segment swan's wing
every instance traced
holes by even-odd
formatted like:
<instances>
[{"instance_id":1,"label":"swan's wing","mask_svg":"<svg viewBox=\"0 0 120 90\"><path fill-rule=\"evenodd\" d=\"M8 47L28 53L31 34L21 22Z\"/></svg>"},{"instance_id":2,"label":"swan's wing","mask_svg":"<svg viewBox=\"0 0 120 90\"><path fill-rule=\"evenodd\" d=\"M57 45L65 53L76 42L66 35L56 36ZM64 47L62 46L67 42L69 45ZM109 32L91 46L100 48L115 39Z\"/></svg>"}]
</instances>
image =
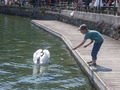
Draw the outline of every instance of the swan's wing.
<instances>
[{"instance_id":1,"label":"swan's wing","mask_svg":"<svg viewBox=\"0 0 120 90\"><path fill-rule=\"evenodd\" d=\"M43 49L44 55L45 53L48 57L49 59L50 57L50 52L49 51L45 49L44 51Z\"/></svg>"},{"instance_id":2,"label":"swan's wing","mask_svg":"<svg viewBox=\"0 0 120 90\"><path fill-rule=\"evenodd\" d=\"M40 59L41 55L41 53L42 49L38 49L33 55L33 62L36 63L37 63L37 60Z\"/></svg>"}]
</instances>

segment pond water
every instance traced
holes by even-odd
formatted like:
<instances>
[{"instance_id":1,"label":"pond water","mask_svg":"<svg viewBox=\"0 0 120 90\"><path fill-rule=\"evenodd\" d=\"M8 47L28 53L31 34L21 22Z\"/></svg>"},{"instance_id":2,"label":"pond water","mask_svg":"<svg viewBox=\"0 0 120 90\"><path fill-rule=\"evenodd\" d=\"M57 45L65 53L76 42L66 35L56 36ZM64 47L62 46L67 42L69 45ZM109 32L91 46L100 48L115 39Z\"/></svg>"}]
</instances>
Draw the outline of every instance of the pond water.
<instances>
[{"instance_id":1,"label":"pond water","mask_svg":"<svg viewBox=\"0 0 120 90\"><path fill-rule=\"evenodd\" d=\"M87 76L82 73L80 68L79 67L76 63L73 57L70 53L66 46L62 41L48 33L43 30L40 29L31 24L31 19L27 18L20 17L14 16L0 15L0 90L51 90L67 90L65 89L72 90L92 90L94 89L91 84ZM33 60L33 53L38 49L47 49L49 50L51 55L49 64L45 65L34 65Z\"/></svg>"}]
</instances>

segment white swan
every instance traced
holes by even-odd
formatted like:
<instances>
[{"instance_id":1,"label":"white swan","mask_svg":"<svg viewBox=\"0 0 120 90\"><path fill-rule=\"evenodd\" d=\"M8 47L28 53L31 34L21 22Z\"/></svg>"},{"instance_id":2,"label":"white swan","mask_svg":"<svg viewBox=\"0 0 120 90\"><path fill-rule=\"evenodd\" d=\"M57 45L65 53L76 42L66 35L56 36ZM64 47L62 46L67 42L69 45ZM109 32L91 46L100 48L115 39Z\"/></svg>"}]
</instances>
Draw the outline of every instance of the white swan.
<instances>
[{"instance_id":1,"label":"white swan","mask_svg":"<svg viewBox=\"0 0 120 90\"><path fill-rule=\"evenodd\" d=\"M49 51L45 49L46 50L38 49L33 55L33 62L36 64L43 64L47 63L50 57L50 55Z\"/></svg>"}]
</instances>

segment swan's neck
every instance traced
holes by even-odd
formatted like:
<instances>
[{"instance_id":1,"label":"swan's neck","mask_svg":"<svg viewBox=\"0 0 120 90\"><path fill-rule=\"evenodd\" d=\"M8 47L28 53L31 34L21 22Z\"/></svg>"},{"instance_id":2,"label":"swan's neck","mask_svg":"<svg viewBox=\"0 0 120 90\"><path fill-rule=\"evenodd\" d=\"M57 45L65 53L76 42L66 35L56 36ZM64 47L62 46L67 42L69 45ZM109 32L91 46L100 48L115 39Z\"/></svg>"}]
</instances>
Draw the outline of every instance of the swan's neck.
<instances>
[{"instance_id":1,"label":"swan's neck","mask_svg":"<svg viewBox=\"0 0 120 90\"><path fill-rule=\"evenodd\" d=\"M40 62L40 56L37 60L37 64L41 63Z\"/></svg>"},{"instance_id":2,"label":"swan's neck","mask_svg":"<svg viewBox=\"0 0 120 90\"><path fill-rule=\"evenodd\" d=\"M41 56L41 58L44 54L43 50L40 52L42 53Z\"/></svg>"}]
</instances>

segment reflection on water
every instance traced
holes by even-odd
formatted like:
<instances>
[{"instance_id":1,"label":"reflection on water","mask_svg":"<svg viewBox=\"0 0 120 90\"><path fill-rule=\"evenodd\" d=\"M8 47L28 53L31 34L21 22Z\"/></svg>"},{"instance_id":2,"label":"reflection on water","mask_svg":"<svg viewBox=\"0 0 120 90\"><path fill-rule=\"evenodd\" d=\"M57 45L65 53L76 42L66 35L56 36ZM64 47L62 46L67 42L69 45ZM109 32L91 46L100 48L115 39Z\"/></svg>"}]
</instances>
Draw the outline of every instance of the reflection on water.
<instances>
[{"instance_id":1,"label":"reflection on water","mask_svg":"<svg viewBox=\"0 0 120 90\"><path fill-rule=\"evenodd\" d=\"M59 87L64 88L72 88L82 86L86 84L85 78L79 77L70 78L62 79L58 79L57 81L54 79L58 78L62 78L64 75L68 75L72 73L72 72L66 70L56 69L56 67L53 67L55 68L52 67L57 65L52 65L48 66L44 65L46 66L42 65L34 65L33 70L33 76L34 78L34 82L33 81L32 79L33 79L33 78L28 78L30 80L27 80L23 79L26 80L22 82L28 81L26 82L30 82L28 83L32 82L33 83L37 83L41 84L40 83L44 84L42 83L46 84L46 83L51 85L55 84L53 85L59 84ZM52 72L56 72L57 73L52 73ZM51 71L50 73L47 71Z\"/></svg>"},{"instance_id":2,"label":"reflection on water","mask_svg":"<svg viewBox=\"0 0 120 90\"><path fill-rule=\"evenodd\" d=\"M13 16L10 16L0 15L0 86L1 90L63 90L67 89L76 90L92 90L94 89L91 84L90 84L88 79L81 71L75 62L74 58L73 58L68 50L67 50L65 45L58 39L31 24L30 19ZM34 65L33 62L33 53L39 49L47 49L49 50L51 54L50 63L46 65Z\"/></svg>"},{"instance_id":3,"label":"reflection on water","mask_svg":"<svg viewBox=\"0 0 120 90\"><path fill-rule=\"evenodd\" d=\"M47 65L45 66L46 65L34 64L33 69L33 75L41 75L42 76L43 72L44 74L47 67Z\"/></svg>"}]
</instances>

